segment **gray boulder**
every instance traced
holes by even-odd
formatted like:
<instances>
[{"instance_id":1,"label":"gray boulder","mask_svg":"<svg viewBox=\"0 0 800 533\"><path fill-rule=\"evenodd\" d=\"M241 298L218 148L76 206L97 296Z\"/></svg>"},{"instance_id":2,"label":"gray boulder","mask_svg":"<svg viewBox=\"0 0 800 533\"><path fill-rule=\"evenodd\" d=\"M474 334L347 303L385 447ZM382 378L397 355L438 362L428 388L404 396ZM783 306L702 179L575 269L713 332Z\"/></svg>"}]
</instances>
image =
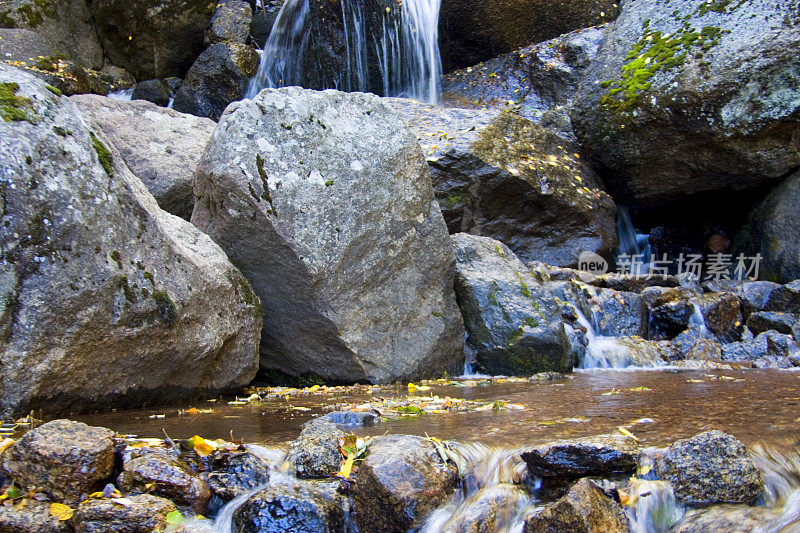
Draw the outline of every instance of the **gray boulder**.
<instances>
[{"instance_id":1,"label":"gray boulder","mask_svg":"<svg viewBox=\"0 0 800 533\"><path fill-rule=\"evenodd\" d=\"M463 360L463 324L453 295L454 254L430 184L428 170L417 142L392 111L377 97L360 93L318 92L296 88L264 90L254 99L232 104L221 119L197 170L195 185L196 202L192 222L215 239L242 270L264 302L264 317L261 366L295 376L317 376L332 382L392 382L461 371Z\"/></svg>"},{"instance_id":2,"label":"gray boulder","mask_svg":"<svg viewBox=\"0 0 800 533\"><path fill-rule=\"evenodd\" d=\"M733 291L740 300L743 314L746 319L751 313L764 310L773 290L777 289L780 285L776 283L767 281L745 281L737 287Z\"/></svg>"},{"instance_id":3,"label":"gray boulder","mask_svg":"<svg viewBox=\"0 0 800 533\"><path fill-rule=\"evenodd\" d=\"M594 172L580 161L577 148L565 139L526 119L503 113L443 108L401 99L391 99L392 106L399 111L408 125L417 135L427 155L437 199L451 233L464 232L492 237L506 244L525 262L540 261L550 265L575 267L581 251L591 251L609 259L618 245L615 221L616 207Z\"/></svg>"},{"instance_id":4,"label":"gray boulder","mask_svg":"<svg viewBox=\"0 0 800 533\"><path fill-rule=\"evenodd\" d=\"M740 301L738 297L732 293L715 293L711 292L692 298L688 302L697 307L702 315L705 326L722 342L729 342L740 338L743 320Z\"/></svg>"},{"instance_id":5,"label":"gray boulder","mask_svg":"<svg viewBox=\"0 0 800 533\"><path fill-rule=\"evenodd\" d=\"M568 296L568 300L580 310L588 318L594 316L595 320L596 334L606 336L635 336L646 337L648 332L648 308L642 296L633 292L624 292L587 286L583 286L572 292L578 296Z\"/></svg>"},{"instance_id":6,"label":"gray boulder","mask_svg":"<svg viewBox=\"0 0 800 533\"><path fill-rule=\"evenodd\" d=\"M346 532L344 510L347 501L335 492L335 487L305 482L298 482L291 484L279 484L265 488L253 495L240 507L235 511L232 519L234 530L240 533L286 532L307 533L341 533Z\"/></svg>"},{"instance_id":7,"label":"gray boulder","mask_svg":"<svg viewBox=\"0 0 800 533\"><path fill-rule=\"evenodd\" d=\"M227 106L232 102L241 100L246 94L250 78L256 74L259 62L259 56L253 48L238 43L212 44L203 52L192 65L175 97L173 108L178 111L218 120Z\"/></svg>"},{"instance_id":8,"label":"gray boulder","mask_svg":"<svg viewBox=\"0 0 800 533\"><path fill-rule=\"evenodd\" d=\"M246 44L250 33L250 29L253 19L253 12L249 2L241 0L229 0L218 5L211 19L210 26L206 33L206 43L211 44L228 42Z\"/></svg>"},{"instance_id":9,"label":"gray boulder","mask_svg":"<svg viewBox=\"0 0 800 533\"><path fill-rule=\"evenodd\" d=\"M789 368L800 365L800 348L796 343L792 335L783 334L770 330L759 334L754 339L730 343L722 346L722 360L740 362L744 361L751 362L754 367L761 368Z\"/></svg>"},{"instance_id":10,"label":"gray boulder","mask_svg":"<svg viewBox=\"0 0 800 533\"><path fill-rule=\"evenodd\" d=\"M155 79L141 82L136 85L131 96L131 100L143 100L151 102L162 107L167 107L170 99L170 92L168 86L161 80Z\"/></svg>"},{"instance_id":11,"label":"gray boulder","mask_svg":"<svg viewBox=\"0 0 800 533\"><path fill-rule=\"evenodd\" d=\"M50 504L46 502L38 502L34 500L27 500L25 506L7 505L0 506L0 531L11 533L70 533L74 531L69 521L60 521L50 513Z\"/></svg>"},{"instance_id":12,"label":"gray boulder","mask_svg":"<svg viewBox=\"0 0 800 533\"><path fill-rule=\"evenodd\" d=\"M456 295L468 334L467 342L475 352L477 366L481 371L496 375L501 374L526 376L544 371L569 372L574 364L569 342L561 318L561 307L554 297L542 287L509 248L494 239L460 233L453 236L457 262Z\"/></svg>"},{"instance_id":13,"label":"gray boulder","mask_svg":"<svg viewBox=\"0 0 800 533\"><path fill-rule=\"evenodd\" d=\"M521 452L521 457L525 462L531 475L542 477L557 477L576 478L592 475L605 475L633 471L636 467L640 454L637 444L634 440L622 435L609 435L556 441L536 446Z\"/></svg>"},{"instance_id":14,"label":"gray boulder","mask_svg":"<svg viewBox=\"0 0 800 533\"><path fill-rule=\"evenodd\" d=\"M0 28L0 61L11 62L20 62L29 65L35 65L39 56L48 56L53 54L53 49L40 35L32 31L23 29L12 29Z\"/></svg>"},{"instance_id":15,"label":"gray boulder","mask_svg":"<svg viewBox=\"0 0 800 533\"><path fill-rule=\"evenodd\" d=\"M754 189L774 182L800 166L800 118L800 89L786 81L795 78L800 68L800 19L796 2L711 2L704 0L676 0L667 2L626 2L592 63L573 106L572 121L575 132L602 171L611 192L620 202L638 205L661 205L696 193L737 189Z\"/></svg>"},{"instance_id":16,"label":"gray boulder","mask_svg":"<svg viewBox=\"0 0 800 533\"><path fill-rule=\"evenodd\" d=\"M776 288L770 292L768 299L764 308L765 311L772 311L792 313L800 313L800 278L787 284Z\"/></svg>"},{"instance_id":17,"label":"gray boulder","mask_svg":"<svg viewBox=\"0 0 800 533\"><path fill-rule=\"evenodd\" d=\"M338 439L345 436L344 432L332 423L324 421L316 421L305 426L298 438L291 443L286 460L294 469L296 476L302 478L324 478L338 471L343 458L338 446Z\"/></svg>"},{"instance_id":18,"label":"gray boulder","mask_svg":"<svg viewBox=\"0 0 800 533\"><path fill-rule=\"evenodd\" d=\"M73 103L51 92L42 82L19 70L0 64L0 84L14 94L13 105L2 106L3 114L9 109L11 121L0 120L0 186L3 190L0 273L0 298L3 363L0 373L0 409L4 416L44 408L48 413L128 406L148 402L187 401L187 398L240 387L251 381L257 369L257 350L261 316L259 302L246 281L212 240L188 223L161 210L141 182L130 173L121 156L98 129L92 132Z\"/></svg>"},{"instance_id":19,"label":"gray boulder","mask_svg":"<svg viewBox=\"0 0 800 533\"><path fill-rule=\"evenodd\" d=\"M389 435L377 439L370 447L368 456L359 467L358 474L352 488L352 497L356 520L360 531L403 532L422 525L427 515L436 508L449 500L455 489L459 478L457 468L450 463L443 463L433 444L424 438L404 435Z\"/></svg>"},{"instance_id":20,"label":"gray boulder","mask_svg":"<svg viewBox=\"0 0 800 533\"><path fill-rule=\"evenodd\" d=\"M691 438L675 442L665 452L656 459L655 471L659 478L672 483L676 498L682 503L699 505L719 503L752 503L761 496L764 489L764 483L761 473L750 458L746 449L742 443L730 435L715 430L698 434Z\"/></svg>"},{"instance_id":21,"label":"gray boulder","mask_svg":"<svg viewBox=\"0 0 800 533\"><path fill-rule=\"evenodd\" d=\"M71 98L95 129L99 129L121 154L127 167L142 181L163 210L187 220L191 217L194 203L193 178L196 168L216 125L213 121L181 113L143 101L122 101L91 95L79 95Z\"/></svg>"},{"instance_id":22,"label":"gray boulder","mask_svg":"<svg viewBox=\"0 0 800 533\"><path fill-rule=\"evenodd\" d=\"M74 515L73 521L76 533L147 533L164 530L167 526L167 515L177 509L173 502L164 498L147 494L137 494L127 496L127 505L116 504L113 499L89 499L81 503Z\"/></svg>"},{"instance_id":23,"label":"gray boulder","mask_svg":"<svg viewBox=\"0 0 800 533\"><path fill-rule=\"evenodd\" d=\"M523 533L545 533L567 531L571 533L627 533L630 529L628 520L622 507L615 501L610 498L594 483L588 479L582 479L571 486L566 495L538 512L526 517Z\"/></svg>"},{"instance_id":24,"label":"gray boulder","mask_svg":"<svg viewBox=\"0 0 800 533\"><path fill-rule=\"evenodd\" d=\"M225 502L267 483L270 477L270 466L275 467L279 465L272 465L257 455L248 451L240 452L225 453L212 459L211 464L213 471L207 474L206 479L212 494Z\"/></svg>"},{"instance_id":25,"label":"gray boulder","mask_svg":"<svg viewBox=\"0 0 800 533\"><path fill-rule=\"evenodd\" d=\"M84 496L101 488L111 475L114 467L114 433L110 430L67 420L55 420L29 431L2 454L2 470L22 492L39 488L58 501L77 504Z\"/></svg>"},{"instance_id":26,"label":"gray boulder","mask_svg":"<svg viewBox=\"0 0 800 533\"><path fill-rule=\"evenodd\" d=\"M168 456L163 453L155 452L141 455L126 462L122 471L116 481L118 487L122 490L128 492L149 492L153 494L173 501L179 505L189 507L197 514L205 513L212 493L207 483L184 461Z\"/></svg>"},{"instance_id":27,"label":"gray boulder","mask_svg":"<svg viewBox=\"0 0 800 533\"><path fill-rule=\"evenodd\" d=\"M794 329L800 322L800 315L793 313L787 313L762 311L752 313L748 318L746 324L748 329L756 336L770 329L782 334L792 335Z\"/></svg>"}]
</instances>

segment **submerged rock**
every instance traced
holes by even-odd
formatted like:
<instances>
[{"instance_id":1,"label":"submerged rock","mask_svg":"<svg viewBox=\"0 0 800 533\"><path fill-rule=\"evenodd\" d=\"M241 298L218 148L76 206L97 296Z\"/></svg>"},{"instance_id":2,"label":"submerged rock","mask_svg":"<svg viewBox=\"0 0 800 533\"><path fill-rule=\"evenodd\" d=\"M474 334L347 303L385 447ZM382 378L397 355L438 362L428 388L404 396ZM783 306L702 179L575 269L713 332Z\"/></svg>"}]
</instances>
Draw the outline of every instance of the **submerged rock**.
<instances>
[{"instance_id":1,"label":"submerged rock","mask_svg":"<svg viewBox=\"0 0 800 533\"><path fill-rule=\"evenodd\" d=\"M315 376L331 382L388 382L459 373L463 364L463 326L452 289L455 260L444 223L433 195L428 172L418 143L392 111L377 97L360 93L320 92L294 88L263 90L256 98L231 105L221 120L199 166L195 183L196 202L192 222L213 237L240 267L262 299L264 310L261 367L294 376Z\"/></svg>"},{"instance_id":2,"label":"submerged rock","mask_svg":"<svg viewBox=\"0 0 800 533\"><path fill-rule=\"evenodd\" d=\"M697 505L720 503L746 503L751 504L763 494L764 483L761 473L750 458L746 449L742 443L730 435L716 430L698 434L691 438L675 442L656 460L655 471L659 478L668 481L673 485L678 502Z\"/></svg>"},{"instance_id":3,"label":"submerged rock","mask_svg":"<svg viewBox=\"0 0 800 533\"><path fill-rule=\"evenodd\" d=\"M751 189L770 184L800 166L800 119L800 90L790 82L800 71L800 16L795 2L711 2L704 0L675 0L667 2L626 2L585 77L571 114L574 131L602 170L610 190L620 202L638 205L661 205L699 192Z\"/></svg>"},{"instance_id":4,"label":"submerged rock","mask_svg":"<svg viewBox=\"0 0 800 533\"><path fill-rule=\"evenodd\" d=\"M286 459L293 467L296 475L301 478L324 478L338 471L343 458L338 446L338 440L346 434L331 422L315 421L314 423L306 425L297 439L291 443Z\"/></svg>"},{"instance_id":5,"label":"submerged rock","mask_svg":"<svg viewBox=\"0 0 800 533\"><path fill-rule=\"evenodd\" d=\"M188 507L197 514L205 514L211 495L210 489L207 484L184 462L160 453L149 453L132 459L126 462L122 472L117 479L117 484L122 491L147 492L169 499L180 505Z\"/></svg>"},{"instance_id":6,"label":"submerged rock","mask_svg":"<svg viewBox=\"0 0 800 533\"><path fill-rule=\"evenodd\" d=\"M500 374L526 376L545 371L570 372L574 363L569 341L561 317L561 307L554 297L542 287L509 248L494 239L460 233L453 236L457 259L456 294L468 333L467 342L476 353L476 364L481 371L496 375Z\"/></svg>"},{"instance_id":7,"label":"submerged rock","mask_svg":"<svg viewBox=\"0 0 800 533\"><path fill-rule=\"evenodd\" d=\"M0 86L14 94L15 107L3 105L3 116L8 108L11 121L0 120L0 171L3 194L0 273L0 349L3 353L0 411L5 416L42 408L51 413L136 405L145 398L149 402L187 401L190 397L225 391L248 384L257 370L257 349L261 318L259 302L246 281L214 242L192 225L159 209L153 197L125 165L122 157L99 130L90 131L74 104L24 72L0 63Z\"/></svg>"},{"instance_id":8,"label":"submerged rock","mask_svg":"<svg viewBox=\"0 0 800 533\"><path fill-rule=\"evenodd\" d=\"M3 472L23 492L37 488L43 490L57 501L76 504L84 496L99 489L111 477L114 465L114 432L105 428L88 426L82 423L65 420L54 420L27 432L23 437L8 448L0 457Z\"/></svg>"},{"instance_id":9,"label":"submerged rock","mask_svg":"<svg viewBox=\"0 0 800 533\"><path fill-rule=\"evenodd\" d=\"M259 56L251 47L237 43L212 44L203 52L191 66L176 94L173 106L175 110L218 121L227 106L232 102L240 100L245 96L250 79L256 74L259 62Z\"/></svg>"},{"instance_id":10,"label":"submerged rock","mask_svg":"<svg viewBox=\"0 0 800 533\"><path fill-rule=\"evenodd\" d=\"M81 533L149 533L163 530L167 525L166 517L171 512L177 510L175 504L169 500L148 494L127 495L127 505L116 504L113 499L90 499L83 502L78 508L72 521L75 526L75 531Z\"/></svg>"},{"instance_id":11,"label":"submerged rock","mask_svg":"<svg viewBox=\"0 0 800 533\"><path fill-rule=\"evenodd\" d=\"M480 490L460 507L458 512L442 526L441 533L490 533L501 530L511 524L513 518L528 504L529 498L527 493L518 486L510 483L500 483Z\"/></svg>"},{"instance_id":12,"label":"submerged rock","mask_svg":"<svg viewBox=\"0 0 800 533\"><path fill-rule=\"evenodd\" d=\"M433 444L422 437L399 435L388 435L377 439L370 447L368 456L360 466L352 491L352 496L357 525L361 531L402 532L421 525L429 513L449 500L455 489L458 481L458 473L456 467L449 463L443 463Z\"/></svg>"},{"instance_id":13,"label":"submerged rock","mask_svg":"<svg viewBox=\"0 0 800 533\"><path fill-rule=\"evenodd\" d=\"M305 482L297 482L290 484L280 484L268 487L252 496L233 513L233 526L238 533L288 532L305 533L339 533L345 531L344 510L345 500L335 492L335 487L319 484L315 485Z\"/></svg>"},{"instance_id":14,"label":"submerged rock","mask_svg":"<svg viewBox=\"0 0 800 533\"><path fill-rule=\"evenodd\" d=\"M772 509L766 507L739 505L720 505L702 509L690 510L684 516L683 520L673 529L674 533L714 533L724 531L746 532L751 531L769 531L775 520L780 519L780 514Z\"/></svg>"},{"instance_id":15,"label":"submerged rock","mask_svg":"<svg viewBox=\"0 0 800 533\"><path fill-rule=\"evenodd\" d=\"M543 533L558 532L583 533L625 533L630 530L628 520L623 510L618 503L611 499L589 479L583 479L573 484L565 496L536 513L526 518L523 533Z\"/></svg>"},{"instance_id":16,"label":"submerged rock","mask_svg":"<svg viewBox=\"0 0 800 533\"><path fill-rule=\"evenodd\" d=\"M83 95L70 98L91 122L93 127L99 129L121 154L127 167L141 180L155 198L161 208L170 213L188 220L191 216L194 202L193 187L193 176L198 163L216 125L213 121L184 114L143 101L122 101L91 95Z\"/></svg>"},{"instance_id":17,"label":"submerged rock","mask_svg":"<svg viewBox=\"0 0 800 533\"><path fill-rule=\"evenodd\" d=\"M633 439L623 436L610 435L566 440L560 440L536 446L521 453L531 475L542 477L563 477L574 478L592 475L604 475L628 472L635 470L640 453L637 444Z\"/></svg>"},{"instance_id":18,"label":"submerged rock","mask_svg":"<svg viewBox=\"0 0 800 533\"><path fill-rule=\"evenodd\" d=\"M60 521L50 513L50 504L45 502L38 502L34 500L26 500L24 506L10 505L0 505L0 530L4 533L70 533L74 531L69 521Z\"/></svg>"},{"instance_id":19,"label":"submerged rock","mask_svg":"<svg viewBox=\"0 0 800 533\"><path fill-rule=\"evenodd\" d=\"M208 473L206 480L213 495L218 497L225 502L267 483L270 477L270 465L256 454L248 452L232 452L212 459L212 472Z\"/></svg>"}]
</instances>

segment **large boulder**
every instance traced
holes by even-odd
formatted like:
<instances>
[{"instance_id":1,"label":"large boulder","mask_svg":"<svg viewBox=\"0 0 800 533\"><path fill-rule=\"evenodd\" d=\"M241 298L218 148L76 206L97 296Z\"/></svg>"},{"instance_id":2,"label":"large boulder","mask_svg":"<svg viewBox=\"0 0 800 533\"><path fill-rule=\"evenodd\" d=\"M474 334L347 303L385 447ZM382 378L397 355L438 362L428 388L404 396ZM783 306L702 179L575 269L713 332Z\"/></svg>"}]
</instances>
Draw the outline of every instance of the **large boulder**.
<instances>
[{"instance_id":1,"label":"large boulder","mask_svg":"<svg viewBox=\"0 0 800 533\"><path fill-rule=\"evenodd\" d=\"M229 0L218 5L211 19L210 26L206 33L206 40L209 44L213 44L227 42L246 44L250 33L250 29L253 19L253 12L249 2L242 0Z\"/></svg>"},{"instance_id":2,"label":"large boulder","mask_svg":"<svg viewBox=\"0 0 800 533\"><path fill-rule=\"evenodd\" d=\"M619 3L612 0L568 0L556 2L544 0L443 0L440 11L440 46L445 71L470 66L520 47L554 38L574 30L613 20L619 12Z\"/></svg>"},{"instance_id":3,"label":"large boulder","mask_svg":"<svg viewBox=\"0 0 800 533\"><path fill-rule=\"evenodd\" d=\"M573 106L572 121L577 136L591 152L615 198L624 203L640 205L661 205L699 192L757 188L773 182L800 166L800 89L790 82L800 70L800 15L797 2L711 2L704 0L678 0L670 2L625 2L586 77Z\"/></svg>"},{"instance_id":4,"label":"large boulder","mask_svg":"<svg viewBox=\"0 0 800 533\"><path fill-rule=\"evenodd\" d=\"M0 61L11 62L17 62L20 64L35 65L39 56L43 57L48 56L53 54L53 49L40 35L32 31L23 29L12 29L0 28Z\"/></svg>"},{"instance_id":5,"label":"large boulder","mask_svg":"<svg viewBox=\"0 0 800 533\"><path fill-rule=\"evenodd\" d=\"M588 479L582 479L571 486L566 495L555 502L548 505L538 512L526 517L523 533L547 533L561 531L573 533L626 533L630 531L628 519L622 507L615 501L610 498L594 483Z\"/></svg>"},{"instance_id":6,"label":"large boulder","mask_svg":"<svg viewBox=\"0 0 800 533\"><path fill-rule=\"evenodd\" d=\"M764 483L761 473L749 456L745 446L732 436L716 430L698 434L691 438L674 442L656 461L655 470L660 479L668 481L673 485L675 494L679 502L698 505L720 503L745 503L752 504L763 493Z\"/></svg>"},{"instance_id":7,"label":"large boulder","mask_svg":"<svg viewBox=\"0 0 800 533\"><path fill-rule=\"evenodd\" d=\"M167 514L177 510L176 505L170 500L148 494L137 494L128 496L124 506L118 503L113 499L89 499L81 503L75 513L73 520L76 532L81 533L150 533L156 531L163 531L167 526Z\"/></svg>"},{"instance_id":8,"label":"large boulder","mask_svg":"<svg viewBox=\"0 0 800 533\"><path fill-rule=\"evenodd\" d=\"M195 59L204 49L204 34L217 4L217 0L183 0L168 2L157 0L94 0L91 5L98 32L106 55L112 63L129 71L138 79L142 80L175 76L182 77Z\"/></svg>"},{"instance_id":9,"label":"large boulder","mask_svg":"<svg viewBox=\"0 0 800 533\"><path fill-rule=\"evenodd\" d=\"M538 261L557 266L577 266L581 252L590 251L610 259L617 246L616 207L593 171L582 163L574 145L531 121L506 113L442 108L400 99L391 99L392 103L418 137L427 154L437 198L451 233L464 232L492 237L506 244L525 262Z\"/></svg>"},{"instance_id":10,"label":"large boulder","mask_svg":"<svg viewBox=\"0 0 800 533\"><path fill-rule=\"evenodd\" d=\"M788 178L771 192L752 212L747 224L743 227L739 240L752 257L757 253L761 254L760 277L786 283L800 278L800 248L796 245L797 237L800 232L800 171Z\"/></svg>"},{"instance_id":11,"label":"large boulder","mask_svg":"<svg viewBox=\"0 0 800 533\"><path fill-rule=\"evenodd\" d=\"M97 34L89 3L85 0L9 0L0 3L0 27L28 29L34 31L47 42L49 50L47 55L55 50L67 55L82 67L94 69L100 69L103 65L103 49Z\"/></svg>"},{"instance_id":12,"label":"large boulder","mask_svg":"<svg viewBox=\"0 0 800 533\"><path fill-rule=\"evenodd\" d=\"M456 294L468 334L467 342L475 352L478 370L496 375L501 374L526 376L545 371L570 372L574 363L570 345L561 316L562 310L556 299L539 284L530 272L507 246L491 238L460 233L452 236L457 259Z\"/></svg>"},{"instance_id":13,"label":"large boulder","mask_svg":"<svg viewBox=\"0 0 800 533\"><path fill-rule=\"evenodd\" d=\"M171 500L180 505L188 507L198 514L205 513L211 494L208 484L183 461L159 452L151 452L134 457L125 463L123 470L117 478L117 484L123 491L132 492L151 492L155 495Z\"/></svg>"},{"instance_id":14,"label":"large boulder","mask_svg":"<svg viewBox=\"0 0 800 533\"><path fill-rule=\"evenodd\" d=\"M338 445L338 439L344 437L345 433L334 424L327 421L316 420L306 425L299 436L290 444L290 448L286 458L287 462L291 464L297 477L303 478L326 477L338 471L343 458Z\"/></svg>"},{"instance_id":15,"label":"large boulder","mask_svg":"<svg viewBox=\"0 0 800 533\"><path fill-rule=\"evenodd\" d=\"M328 485L303 482L296 482L291 484L277 484L266 488L254 494L241 505L233 514L232 523L234 530L240 533L286 532L307 533L338 533L346 531L344 514L345 500L335 492L335 488Z\"/></svg>"},{"instance_id":16,"label":"large boulder","mask_svg":"<svg viewBox=\"0 0 800 533\"><path fill-rule=\"evenodd\" d=\"M93 95L79 95L71 98L95 129L99 129L121 154L127 167L143 182L163 210L187 220L191 217L194 202L193 177L198 163L216 125L212 120L196 117L161 107L146 101L121 101Z\"/></svg>"},{"instance_id":17,"label":"large boulder","mask_svg":"<svg viewBox=\"0 0 800 533\"><path fill-rule=\"evenodd\" d=\"M521 457L525 462L531 475L539 477L557 477L576 478L592 475L604 475L629 472L635 469L640 456L638 446L633 439L620 435L608 435L566 440L560 440L535 446L522 452Z\"/></svg>"},{"instance_id":18,"label":"large boulder","mask_svg":"<svg viewBox=\"0 0 800 533\"><path fill-rule=\"evenodd\" d=\"M800 348L796 343L792 335L779 333L776 331L770 330L761 333L752 339L729 343L722 346L721 354L722 360L737 362L751 362L752 366L759 368L788 368L800 366Z\"/></svg>"},{"instance_id":19,"label":"large boulder","mask_svg":"<svg viewBox=\"0 0 800 533\"><path fill-rule=\"evenodd\" d=\"M421 526L428 513L449 500L455 489L459 478L457 468L450 463L443 463L433 443L421 437L401 435L389 435L377 439L370 447L368 456L361 464L351 492L358 527L361 531L402 532Z\"/></svg>"},{"instance_id":20,"label":"large boulder","mask_svg":"<svg viewBox=\"0 0 800 533\"><path fill-rule=\"evenodd\" d=\"M332 382L387 382L459 372L463 363L463 325L452 288L455 260L447 231L436 203L424 158L416 141L389 107L375 96L360 93L316 92L295 87L264 90L254 99L232 104L223 115L198 168L195 184L195 209L191 221L214 238L246 275L265 306L261 358L261 367L295 376L317 376Z\"/></svg>"},{"instance_id":21,"label":"large boulder","mask_svg":"<svg viewBox=\"0 0 800 533\"><path fill-rule=\"evenodd\" d=\"M227 106L232 102L242 99L246 94L250 79L258 70L259 56L254 49L246 45L235 43L213 44L202 53L192 65L175 97L173 108L179 111L218 120Z\"/></svg>"},{"instance_id":22,"label":"large boulder","mask_svg":"<svg viewBox=\"0 0 800 533\"><path fill-rule=\"evenodd\" d=\"M0 170L3 189L0 274L2 385L0 389L0 411L5 415L43 408L49 413L135 405L141 402L185 401L189 398L244 386L256 373L261 314L259 302L246 281L212 240L188 223L161 210L141 182L130 173L121 156L97 129L93 133L73 103L53 93L45 84L18 69L0 64L0 89L10 96L0 110Z\"/></svg>"},{"instance_id":23,"label":"large boulder","mask_svg":"<svg viewBox=\"0 0 800 533\"><path fill-rule=\"evenodd\" d=\"M110 430L67 420L54 420L28 432L3 453L1 466L4 474L11 478L16 486L23 491L37 488L44 491L57 501L76 503L84 496L101 488L111 475L114 467L114 433Z\"/></svg>"}]
</instances>

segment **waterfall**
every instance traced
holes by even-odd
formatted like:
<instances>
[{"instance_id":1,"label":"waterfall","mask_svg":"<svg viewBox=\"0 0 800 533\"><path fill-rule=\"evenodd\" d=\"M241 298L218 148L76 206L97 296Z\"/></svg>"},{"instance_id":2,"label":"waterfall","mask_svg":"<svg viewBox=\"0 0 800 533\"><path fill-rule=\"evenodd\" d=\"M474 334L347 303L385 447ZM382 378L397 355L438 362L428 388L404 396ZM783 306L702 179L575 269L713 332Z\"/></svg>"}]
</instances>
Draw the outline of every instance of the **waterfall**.
<instances>
[{"instance_id":1,"label":"waterfall","mask_svg":"<svg viewBox=\"0 0 800 533\"><path fill-rule=\"evenodd\" d=\"M441 62L438 45L438 19L441 0L405 0L398 9L394 3L387 5L380 0L340 0L341 31L339 49L331 41L340 39L329 36L330 27L315 28L317 18L329 26L334 22L324 17L312 17L313 10L322 8L305 0L286 0L276 19L262 53L258 72L250 81L247 97L252 99L262 88L298 85L318 89L333 88L345 91L375 92L385 96L404 96L435 103L440 93ZM316 52L308 54L311 47Z\"/></svg>"},{"instance_id":2,"label":"waterfall","mask_svg":"<svg viewBox=\"0 0 800 533\"><path fill-rule=\"evenodd\" d=\"M108 98L118 100L125 101L129 101L132 99L133 89L118 90L120 91L109 92L107 95Z\"/></svg>"},{"instance_id":3,"label":"waterfall","mask_svg":"<svg viewBox=\"0 0 800 533\"><path fill-rule=\"evenodd\" d=\"M619 239L618 256L618 265L620 265L620 256L627 256L629 262L634 255L636 258L635 264L632 264L631 274L647 274L649 271L649 261L652 254L652 249L649 243L649 235L637 233L633 225L628 209L624 206L619 205L618 209L617 230Z\"/></svg>"}]
</instances>

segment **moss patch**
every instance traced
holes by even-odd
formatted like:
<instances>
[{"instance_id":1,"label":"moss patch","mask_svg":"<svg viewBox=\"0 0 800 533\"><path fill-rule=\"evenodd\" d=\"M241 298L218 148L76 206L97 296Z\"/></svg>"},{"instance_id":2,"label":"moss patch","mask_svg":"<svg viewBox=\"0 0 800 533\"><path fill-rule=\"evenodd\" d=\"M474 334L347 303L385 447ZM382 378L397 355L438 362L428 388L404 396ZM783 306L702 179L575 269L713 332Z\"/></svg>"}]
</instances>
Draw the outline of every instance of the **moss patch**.
<instances>
[{"instance_id":1,"label":"moss patch","mask_svg":"<svg viewBox=\"0 0 800 533\"><path fill-rule=\"evenodd\" d=\"M0 85L0 116L5 122L18 121L28 121L35 124L36 116L31 99L16 94L19 90L19 84L15 82L2 82Z\"/></svg>"},{"instance_id":2,"label":"moss patch","mask_svg":"<svg viewBox=\"0 0 800 533\"><path fill-rule=\"evenodd\" d=\"M51 85L48 84L44 87L49 91L57 96L61 97L63 93L57 88Z\"/></svg>"},{"instance_id":3,"label":"moss patch","mask_svg":"<svg viewBox=\"0 0 800 533\"><path fill-rule=\"evenodd\" d=\"M177 319L177 309L173 301L165 291L157 290L153 290L152 297L155 302L159 318L169 327L173 325Z\"/></svg>"},{"instance_id":4,"label":"moss patch","mask_svg":"<svg viewBox=\"0 0 800 533\"><path fill-rule=\"evenodd\" d=\"M111 153L101 140L100 141L92 131L90 134L94 149L98 157L99 162L108 176L108 177L113 179L114 175L113 164L113 157Z\"/></svg>"}]
</instances>

